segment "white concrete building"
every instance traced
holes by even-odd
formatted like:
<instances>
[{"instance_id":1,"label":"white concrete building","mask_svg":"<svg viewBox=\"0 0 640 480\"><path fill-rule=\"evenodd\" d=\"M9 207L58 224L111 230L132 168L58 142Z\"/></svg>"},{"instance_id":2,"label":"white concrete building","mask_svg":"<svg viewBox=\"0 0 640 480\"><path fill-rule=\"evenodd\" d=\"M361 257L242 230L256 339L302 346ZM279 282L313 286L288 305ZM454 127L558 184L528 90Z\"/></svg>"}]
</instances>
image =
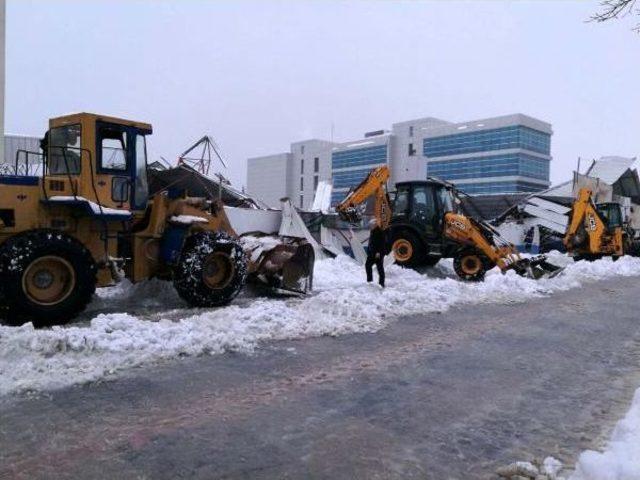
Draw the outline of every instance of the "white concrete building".
<instances>
[{"instance_id":1,"label":"white concrete building","mask_svg":"<svg viewBox=\"0 0 640 480\"><path fill-rule=\"evenodd\" d=\"M285 197L290 198L295 206L306 209L311 206L316 188L320 181L331 182L331 154L334 143L325 140L312 139L303 141L292 143L289 152L248 159L247 170L247 193L272 207L280 207L280 199Z\"/></svg>"},{"instance_id":2,"label":"white concrete building","mask_svg":"<svg viewBox=\"0 0 640 480\"><path fill-rule=\"evenodd\" d=\"M373 167L387 163L391 171L391 186L398 182L424 179L428 176L435 176L455 183L470 194L522 193L543 190L549 186L550 141L552 133L550 124L522 114L515 114L455 124L432 116L393 124L390 131L381 130L365 134L364 138L345 143L334 143L322 140L310 140L291 144L291 152L249 159L248 166L247 191L272 206L279 206L279 196L289 196L300 208L309 208L318 182L324 180L333 182L332 204L341 200L350 189L362 181ZM287 174L273 173L282 171L282 161L287 163Z\"/></svg>"}]
</instances>

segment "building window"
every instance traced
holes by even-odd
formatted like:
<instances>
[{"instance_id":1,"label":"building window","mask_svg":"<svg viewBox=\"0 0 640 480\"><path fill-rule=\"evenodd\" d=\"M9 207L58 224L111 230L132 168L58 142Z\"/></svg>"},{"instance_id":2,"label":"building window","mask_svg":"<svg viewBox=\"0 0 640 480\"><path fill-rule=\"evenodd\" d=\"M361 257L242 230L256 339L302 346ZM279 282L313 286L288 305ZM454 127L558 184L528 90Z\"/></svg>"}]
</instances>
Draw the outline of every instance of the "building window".
<instances>
[{"instance_id":1,"label":"building window","mask_svg":"<svg viewBox=\"0 0 640 480\"><path fill-rule=\"evenodd\" d=\"M303 191L304 189L304 179L302 176L300 179L300 190Z\"/></svg>"},{"instance_id":2,"label":"building window","mask_svg":"<svg viewBox=\"0 0 640 480\"><path fill-rule=\"evenodd\" d=\"M550 153L550 134L520 125L501 127L501 128L453 134L444 136L424 139L423 146L424 155L430 158L487 151L520 148L547 155Z\"/></svg>"},{"instance_id":3,"label":"building window","mask_svg":"<svg viewBox=\"0 0 640 480\"><path fill-rule=\"evenodd\" d=\"M304 145L301 145L301 154L304 154Z\"/></svg>"},{"instance_id":4,"label":"building window","mask_svg":"<svg viewBox=\"0 0 640 480\"><path fill-rule=\"evenodd\" d=\"M300 208L303 208L304 204L304 196L302 195L300 195Z\"/></svg>"},{"instance_id":5,"label":"building window","mask_svg":"<svg viewBox=\"0 0 640 480\"><path fill-rule=\"evenodd\" d=\"M317 175L315 176L314 177L314 191L317 190L319 179Z\"/></svg>"},{"instance_id":6,"label":"building window","mask_svg":"<svg viewBox=\"0 0 640 480\"><path fill-rule=\"evenodd\" d=\"M300 173L301 175L304 174L304 159L301 159L300 169Z\"/></svg>"},{"instance_id":7,"label":"building window","mask_svg":"<svg viewBox=\"0 0 640 480\"><path fill-rule=\"evenodd\" d=\"M314 159L314 172L317 173L319 172L319 159L320 158L316 157Z\"/></svg>"},{"instance_id":8,"label":"building window","mask_svg":"<svg viewBox=\"0 0 640 480\"><path fill-rule=\"evenodd\" d=\"M409 137L413 137L414 133L414 128L415 127L411 126L409 128Z\"/></svg>"},{"instance_id":9,"label":"building window","mask_svg":"<svg viewBox=\"0 0 640 480\"><path fill-rule=\"evenodd\" d=\"M413 143L409 143L408 146L408 156L414 156L416 152L415 148L414 147Z\"/></svg>"}]
</instances>

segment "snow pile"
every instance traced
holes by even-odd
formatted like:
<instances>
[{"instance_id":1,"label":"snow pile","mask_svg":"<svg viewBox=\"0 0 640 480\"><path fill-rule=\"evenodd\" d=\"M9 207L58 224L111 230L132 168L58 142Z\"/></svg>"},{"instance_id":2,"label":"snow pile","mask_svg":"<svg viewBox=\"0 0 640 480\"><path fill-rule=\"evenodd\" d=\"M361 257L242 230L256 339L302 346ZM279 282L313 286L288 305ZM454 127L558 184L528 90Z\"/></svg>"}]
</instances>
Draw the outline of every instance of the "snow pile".
<instances>
[{"instance_id":1,"label":"snow pile","mask_svg":"<svg viewBox=\"0 0 640 480\"><path fill-rule=\"evenodd\" d=\"M180 224L189 225L196 223L207 223L210 221L206 218L198 216L186 215L179 215L177 216L173 216L168 220L171 222Z\"/></svg>"},{"instance_id":2,"label":"snow pile","mask_svg":"<svg viewBox=\"0 0 640 480\"><path fill-rule=\"evenodd\" d=\"M99 291L98 297L88 308L98 314L88 322L36 331L30 324L20 327L0 326L0 394L29 390L46 390L99 379L126 368L187 355L215 354L227 351L251 351L260 341L378 331L393 317L444 311L453 306L464 304L521 302L578 286L584 281L622 275L640 275L640 259L625 257L616 262L606 259L594 262L570 263L563 274L555 278L536 281L520 277L513 272L501 275L497 269L489 272L483 283L464 283L455 279L451 261L441 261L438 267L443 278L435 278L395 266L388 268L387 288L383 290L376 284L365 284L363 269L346 256L316 262L314 283L316 294L303 299L238 298L231 306L217 309L187 309L168 283L153 281L134 286L124 282L120 286ZM551 260L558 264L567 259L555 254Z\"/></svg>"},{"instance_id":3,"label":"snow pile","mask_svg":"<svg viewBox=\"0 0 640 480\"><path fill-rule=\"evenodd\" d=\"M534 458L532 462L526 461L518 461L497 469L496 473L500 478L512 480L565 480L559 474L562 469L562 463L553 457L547 457L542 461Z\"/></svg>"},{"instance_id":4,"label":"snow pile","mask_svg":"<svg viewBox=\"0 0 640 480\"><path fill-rule=\"evenodd\" d=\"M569 480L640 480L640 387L635 393L631 408L623 419L616 425L611 438L604 452L586 451L581 454L576 465L576 470Z\"/></svg>"}]
</instances>

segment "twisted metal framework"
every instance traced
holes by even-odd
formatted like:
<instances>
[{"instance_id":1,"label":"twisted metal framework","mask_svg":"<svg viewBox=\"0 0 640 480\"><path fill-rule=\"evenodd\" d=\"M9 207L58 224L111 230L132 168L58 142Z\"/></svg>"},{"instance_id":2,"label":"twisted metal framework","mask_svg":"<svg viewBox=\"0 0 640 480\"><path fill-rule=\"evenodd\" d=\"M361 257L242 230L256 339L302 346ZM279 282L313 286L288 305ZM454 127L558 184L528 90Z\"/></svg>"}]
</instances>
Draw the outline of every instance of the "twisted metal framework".
<instances>
[{"instance_id":1,"label":"twisted metal framework","mask_svg":"<svg viewBox=\"0 0 640 480\"><path fill-rule=\"evenodd\" d=\"M217 158L226 169L227 167L220 154L219 149L215 142L207 135L205 135L183 152L178 158L178 165L186 165L192 168L202 174L208 177L211 166L212 160ZM202 147L201 153L199 158L187 156L200 147Z\"/></svg>"}]
</instances>

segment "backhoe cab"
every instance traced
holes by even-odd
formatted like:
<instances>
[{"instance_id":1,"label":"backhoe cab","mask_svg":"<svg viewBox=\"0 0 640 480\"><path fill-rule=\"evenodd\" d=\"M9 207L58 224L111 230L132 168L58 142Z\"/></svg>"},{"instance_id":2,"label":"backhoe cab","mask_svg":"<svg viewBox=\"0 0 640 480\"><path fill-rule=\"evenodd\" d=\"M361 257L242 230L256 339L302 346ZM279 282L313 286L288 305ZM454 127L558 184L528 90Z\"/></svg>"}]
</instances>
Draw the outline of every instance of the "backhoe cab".
<instances>
[{"instance_id":1,"label":"backhoe cab","mask_svg":"<svg viewBox=\"0 0 640 480\"><path fill-rule=\"evenodd\" d=\"M0 303L8 312L9 320L18 323L30 320L39 325L65 323L83 310L97 287L112 285L124 275L134 283L153 277L172 280L179 295L192 306L207 307L223 305L232 300L243 287L248 275L259 275L273 287L287 289L288 284L304 290L313 268L313 251L309 245L279 245L268 272L259 271L248 259L219 202L211 199L187 197L186 192L164 192L148 197L146 137L153 131L149 124L87 113L79 113L52 119L42 144L44 154L18 151L13 175L0 176ZM42 154L40 175L22 175L30 170L29 163Z\"/></svg>"},{"instance_id":2,"label":"backhoe cab","mask_svg":"<svg viewBox=\"0 0 640 480\"><path fill-rule=\"evenodd\" d=\"M537 278L546 275L556 274L559 270L556 266L549 264L544 256L524 259L520 256L514 246L502 239L497 231L487 223L461 214L459 194L454 185L437 179L396 183L396 194L391 202L387 194L386 183L389 177L388 167L382 166L371 171L367 178L359 185L337 206L336 210L343 219L352 223L360 218L358 206L371 196L375 198L375 215L383 229L387 229L390 248L398 264L413 268L437 263L441 258L454 258L454 270L461 279L475 281L482 280L487 270L497 266L504 272L511 269L522 275ZM381 217L379 212L391 212L391 216Z\"/></svg>"},{"instance_id":3,"label":"backhoe cab","mask_svg":"<svg viewBox=\"0 0 640 480\"><path fill-rule=\"evenodd\" d=\"M584 187L579 190L570 214L570 219L563 242L568 252L576 261L584 259L593 260L606 256L610 256L616 259L625 254L637 254L638 249L632 233L624 221L621 205L613 202L595 204L592 192L589 188Z\"/></svg>"}]
</instances>

